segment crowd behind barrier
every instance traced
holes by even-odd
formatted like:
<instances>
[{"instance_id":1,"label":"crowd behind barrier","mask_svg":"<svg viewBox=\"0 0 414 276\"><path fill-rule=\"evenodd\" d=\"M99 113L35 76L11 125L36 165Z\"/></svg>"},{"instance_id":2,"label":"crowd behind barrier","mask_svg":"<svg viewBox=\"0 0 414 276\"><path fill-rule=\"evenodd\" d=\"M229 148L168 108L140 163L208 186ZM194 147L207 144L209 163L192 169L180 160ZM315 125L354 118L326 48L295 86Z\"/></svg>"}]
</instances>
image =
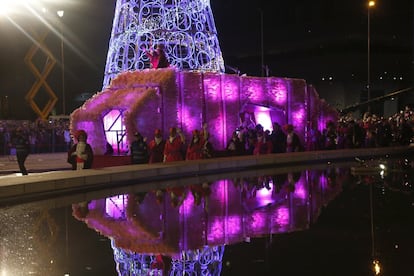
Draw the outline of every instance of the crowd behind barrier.
<instances>
[{"instance_id":1,"label":"crowd behind barrier","mask_svg":"<svg viewBox=\"0 0 414 276\"><path fill-rule=\"evenodd\" d=\"M71 136L69 130L69 120L50 120L46 121L42 120L31 121L25 120L0 120L0 155L15 155L15 149L12 144L12 139L15 133L18 128L22 129L25 134L28 138L30 146L30 153L35 154L42 153L67 152L69 149L72 142Z\"/></svg>"},{"instance_id":2,"label":"crowd behind barrier","mask_svg":"<svg viewBox=\"0 0 414 276\"><path fill-rule=\"evenodd\" d=\"M407 107L388 118L380 117L374 114L365 113L361 119L354 119L351 114L344 115L336 122L330 121L322 131L312 127L307 132L306 144L299 144L295 131L295 125L280 126L276 121L272 131L266 130L260 125L253 127L246 127L242 125L232 133L232 137L230 137L225 149L214 149L218 156L254 154L318 150L325 150L354 148L381 147L407 145L414 142L414 112L412 108ZM11 142L16 129L21 128L28 138L30 145L30 153L44 153L67 152L74 143L69 130L69 120L60 119L56 120L38 120L34 121L20 120L0 120L0 155L12 155L16 153Z\"/></svg>"},{"instance_id":3,"label":"crowd behind barrier","mask_svg":"<svg viewBox=\"0 0 414 276\"><path fill-rule=\"evenodd\" d=\"M414 142L414 113L413 109L407 106L404 109L388 118L381 117L367 112L359 119L355 119L351 113L341 116L337 122L329 121L322 131L316 128L311 128L307 130L306 143L303 144L296 134L294 125L289 124L282 126L277 122L273 122L273 130L264 130L260 124L253 127L245 127L242 125L234 131L227 145L226 151L228 155L259 154L288 152L322 150L364 148L398 146L408 145Z\"/></svg>"}]
</instances>

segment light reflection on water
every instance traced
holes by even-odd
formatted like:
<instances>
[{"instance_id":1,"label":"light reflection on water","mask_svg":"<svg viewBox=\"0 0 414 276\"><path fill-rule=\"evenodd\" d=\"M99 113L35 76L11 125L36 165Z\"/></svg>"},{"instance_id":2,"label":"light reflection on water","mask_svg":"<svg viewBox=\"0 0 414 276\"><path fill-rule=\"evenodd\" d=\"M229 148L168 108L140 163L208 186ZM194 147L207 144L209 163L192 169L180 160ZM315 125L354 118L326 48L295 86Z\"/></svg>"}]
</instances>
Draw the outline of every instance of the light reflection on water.
<instances>
[{"instance_id":1,"label":"light reflection on water","mask_svg":"<svg viewBox=\"0 0 414 276\"><path fill-rule=\"evenodd\" d=\"M340 165L317 165L307 170L292 167L228 174L228 178L210 178L206 182L182 186L171 186L164 189L115 194L116 191L104 198L75 203L71 206L50 209L48 202L32 203L2 209L0 213L1 228L0 233L0 275L63 275L67 271L74 275L114 275L128 272L132 275L162 275L162 271L183 275L184 271L207 275L220 275L231 263L225 260L228 249L235 245L250 244L255 239L305 230L316 223L322 210L342 192L343 187L366 183L373 179L377 181L377 176L352 174L348 164ZM395 173L390 172L381 176L383 185L394 186L399 182L408 185L407 172ZM237 256L238 252L231 248L231 254ZM403 167L400 162L394 169Z\"/></svg>"}]
</instances>

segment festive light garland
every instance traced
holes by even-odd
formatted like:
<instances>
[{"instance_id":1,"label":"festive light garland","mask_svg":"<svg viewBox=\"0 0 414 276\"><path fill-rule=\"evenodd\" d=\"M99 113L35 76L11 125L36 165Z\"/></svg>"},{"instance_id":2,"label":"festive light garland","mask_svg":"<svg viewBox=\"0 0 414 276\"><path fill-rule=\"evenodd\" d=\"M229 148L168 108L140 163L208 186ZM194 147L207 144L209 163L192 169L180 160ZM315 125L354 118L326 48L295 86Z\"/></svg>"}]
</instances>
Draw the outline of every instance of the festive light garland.
<instances>
[{"instance_id":1,"label":"festive light garland","mask_svg":"<svg viewBox=\"0 0 414 276\"><path fill-rule=\"evenodd\" d=\"M125 71L141 70L150 67L149 59L145 52L162 43L171 66L181 69L196 70L218 72L224 72L224 63L218 40L217 33L209 0L117 0L112 32L108 52L103 87L108 86L111 80L118 74Z\"/></svg>"}]
</instances>

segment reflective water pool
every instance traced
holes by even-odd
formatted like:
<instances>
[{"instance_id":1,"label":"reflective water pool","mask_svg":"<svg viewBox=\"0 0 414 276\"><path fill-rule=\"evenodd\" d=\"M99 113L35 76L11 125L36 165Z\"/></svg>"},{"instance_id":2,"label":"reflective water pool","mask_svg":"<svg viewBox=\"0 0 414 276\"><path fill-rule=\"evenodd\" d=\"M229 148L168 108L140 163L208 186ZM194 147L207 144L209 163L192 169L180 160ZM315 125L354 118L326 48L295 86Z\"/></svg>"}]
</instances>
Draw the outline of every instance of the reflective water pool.
<instances>
[{"instance_id":1,"label":"reflective water pool","mask_svg":"<svg viewBox=\"0 0 414 276\"><path fill-rule=\"evenodd\" d=\"M379 260L383 275L408 275L414 242L412 235L414 228L412 183L414 178L413 166L409 160L404 160L381 162L373 160L362 164L358 162L291 167L243 172L210 178L206 182L181 185L173 185L161 190L141 190L131 193L115 189L92 200L79 202L79 197L58 198L2 208L0 212L0 276L37 275L304 275L374 275L372 260ZM71 204L58 204L67 201Z\"/></svg>"}]
</instances>

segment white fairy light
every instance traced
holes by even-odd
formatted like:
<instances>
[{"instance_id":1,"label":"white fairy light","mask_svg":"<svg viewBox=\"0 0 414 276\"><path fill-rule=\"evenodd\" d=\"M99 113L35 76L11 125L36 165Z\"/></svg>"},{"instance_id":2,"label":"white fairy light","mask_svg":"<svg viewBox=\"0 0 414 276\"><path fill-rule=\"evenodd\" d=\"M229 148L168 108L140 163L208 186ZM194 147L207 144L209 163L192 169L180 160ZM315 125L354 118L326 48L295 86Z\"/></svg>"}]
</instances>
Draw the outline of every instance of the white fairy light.
<instances>
[{"instance_id":1,"label":"white fairy light","mask_svg":"<svg viewBox=\"0 0 414 276\"><path fill-rule=\"evenodd\" d=\"M180 69L219 72L224 72L224 63L218 40L217 33L209 0L170 0L166 1L152 0L117 0L112 32L108 52L103 87L107 86L114 77L121 72L145 69L150 67L149 60L144 50L152 49L155 45L162 44L171 65Z\"/></svg>"}]
</instances>

